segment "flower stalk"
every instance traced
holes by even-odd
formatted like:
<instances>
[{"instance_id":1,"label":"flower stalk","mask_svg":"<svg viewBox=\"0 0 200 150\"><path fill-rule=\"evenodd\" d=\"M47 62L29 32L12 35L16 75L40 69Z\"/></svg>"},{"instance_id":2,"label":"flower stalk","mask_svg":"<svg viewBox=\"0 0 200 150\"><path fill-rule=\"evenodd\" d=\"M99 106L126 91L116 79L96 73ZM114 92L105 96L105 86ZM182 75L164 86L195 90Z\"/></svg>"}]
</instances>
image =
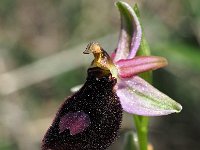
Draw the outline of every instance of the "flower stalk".
<instances>
[{"instance_id":1,"label":"flower stalk","mask_svg":"<svg viewBox=\"0 0 200 150\"><path fill-rule=\"evenodd\" d=\"M139 150L147 150L148 142L148 129L149 121L149 117L141 116L137 115L133 115L135 125L138 138L138 140Z\"/></svg>"}]
</instances>

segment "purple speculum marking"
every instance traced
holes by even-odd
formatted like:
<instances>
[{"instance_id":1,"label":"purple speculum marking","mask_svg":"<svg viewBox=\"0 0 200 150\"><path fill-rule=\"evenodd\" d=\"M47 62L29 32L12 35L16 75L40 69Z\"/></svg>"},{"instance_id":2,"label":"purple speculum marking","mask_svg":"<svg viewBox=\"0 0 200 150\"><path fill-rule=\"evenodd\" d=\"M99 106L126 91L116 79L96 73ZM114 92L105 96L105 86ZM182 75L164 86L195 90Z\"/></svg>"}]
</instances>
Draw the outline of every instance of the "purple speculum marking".
<instances>
[{"instance_id":1,"label":"purple speculum marking","mask_svg":"<svg viewBox=\"0 0 200 150\"><path fill-rule=\"evenodd\" d=\"M89 116L82 111L79 111L75 112L68 112L66 115L62 116L59 123L59 127L60 133L64 132L66 129L70 130L70 134L73 135L75 135L84 131L90 124L90 120Z\"/></svg>"}]
</instances>

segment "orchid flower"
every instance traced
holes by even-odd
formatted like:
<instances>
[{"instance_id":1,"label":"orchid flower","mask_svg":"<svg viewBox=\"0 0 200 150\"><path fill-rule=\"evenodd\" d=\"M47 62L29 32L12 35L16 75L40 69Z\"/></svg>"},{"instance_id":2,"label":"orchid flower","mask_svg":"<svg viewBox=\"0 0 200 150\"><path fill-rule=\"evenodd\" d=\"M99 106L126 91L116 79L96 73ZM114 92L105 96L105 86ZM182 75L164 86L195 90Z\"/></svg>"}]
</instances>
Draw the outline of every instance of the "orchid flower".
<instances>
[{"instance_id":1,"label":"orchid flower","mask_svg":"<svg viewBox=\"0 0 200 150\"><path fill-rule=\"evenodd\" d=\"M132 25L128 32L126 24L122 24L122 26L119 41L116 51L113 52L111 56L97 43L93 42L89 44L83 53L88 54L92 53L94 55L94 59L91 64L87 72L88 73L86 81L82 87L71 96L67 97L59 109L50 127L47 131L43 139L42 146L42 150L62 150L66 149L71 150L104 150L116 139L121 125L123 110L131 114L146 116L156 116L165 115L176 112L181 112L182 106L155 88L147 82L138 76L138 74L148 71L156 70L165 66L168 64L165 58L157 56L137 56L138 50L141 46L142 35L142 31L140 23L135 13L131 7L125 3L119 2L118 8L124 11L132 22L128 25Z\"/></svg>"}]
</instances>

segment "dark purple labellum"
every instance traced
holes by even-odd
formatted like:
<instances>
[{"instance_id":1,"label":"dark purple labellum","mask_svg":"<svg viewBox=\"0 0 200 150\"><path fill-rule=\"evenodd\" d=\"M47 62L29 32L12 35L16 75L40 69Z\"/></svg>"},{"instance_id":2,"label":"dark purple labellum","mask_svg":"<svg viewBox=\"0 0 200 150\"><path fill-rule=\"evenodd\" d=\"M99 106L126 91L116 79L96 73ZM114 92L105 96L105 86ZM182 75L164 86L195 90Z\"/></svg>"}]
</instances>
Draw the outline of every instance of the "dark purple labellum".
<instances>
[{"instance_id":1,"label":"dark purple labellum","mask_svg":"<svg viewBox=\"0 0 200 150\"><path fill-rule=\"evenodd\" d=\"M79 112L70 112L63 116L60 120L59 127L60 133L64 132L67 128L68 129L70 130L70 134L73 135L77 134L83 131L84 131L85 128L89 126L90 122L90 119L88 115L81 111L77 111Z\"/></svg>"},{"instance_id":2,"label":"dark purple labellum","mask_svg":"<svg viewBox=\"0 0 200 150\"><path fill-rule=\"evenodd\" d=\"M116 138L121 124L122 116L122 108L119 99L116 94L114 87L116 83L116 79L112 77L111 73L108 71L97 67L88 69L88 76L86 82L82 88L71 97L67 98L61 107L58 111L56 116L52 124L46 133L44 137L42 146L42 150L103 150L107 148Z\"/></svg>"}]
</instances>

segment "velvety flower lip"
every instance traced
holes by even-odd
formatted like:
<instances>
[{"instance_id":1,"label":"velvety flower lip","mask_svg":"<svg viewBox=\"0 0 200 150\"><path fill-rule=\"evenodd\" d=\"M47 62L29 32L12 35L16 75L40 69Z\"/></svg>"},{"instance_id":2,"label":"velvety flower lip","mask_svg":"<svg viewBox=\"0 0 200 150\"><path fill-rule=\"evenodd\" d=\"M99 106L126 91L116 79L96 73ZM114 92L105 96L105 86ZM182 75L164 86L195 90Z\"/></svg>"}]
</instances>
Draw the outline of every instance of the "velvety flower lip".
<instances>
[{"instance_id":1,"label":"velvety flower lip","mask_svg":"<svg viewBox=\"0 0 200 150\"><path fill-rule=\"evenodd\" d=\"M61 133L65 131L67 129L69 129L71 135L75 135L79 133L84 131L89 125L90 124L90 120L89 116L82 111L77 111L79 112L70 112L66 114L66 115L62 117L59 124L60 132Z\"/></svg>"},{"instance_id":2,"label":"velvety flower lip","mask_svg":"<svg viewBox=\"0 0 200 150\"><path fill-rule=\"evenodd\" d=\"M118 136L119 130L121 126L122 114L122 107L118 96L117 95L115 90L113 90L117 82L117 79L113 77L110 71L103 68L103 66L99 67L90 67L87 71L87 77L85 82L83 86L76 92L70 96L65 98L65 100L58 110L53 121L51 125L45 134L42 143L41 149L44 150L104 150L108 147L115 141Z\"/></svg>"}]
</instances>

